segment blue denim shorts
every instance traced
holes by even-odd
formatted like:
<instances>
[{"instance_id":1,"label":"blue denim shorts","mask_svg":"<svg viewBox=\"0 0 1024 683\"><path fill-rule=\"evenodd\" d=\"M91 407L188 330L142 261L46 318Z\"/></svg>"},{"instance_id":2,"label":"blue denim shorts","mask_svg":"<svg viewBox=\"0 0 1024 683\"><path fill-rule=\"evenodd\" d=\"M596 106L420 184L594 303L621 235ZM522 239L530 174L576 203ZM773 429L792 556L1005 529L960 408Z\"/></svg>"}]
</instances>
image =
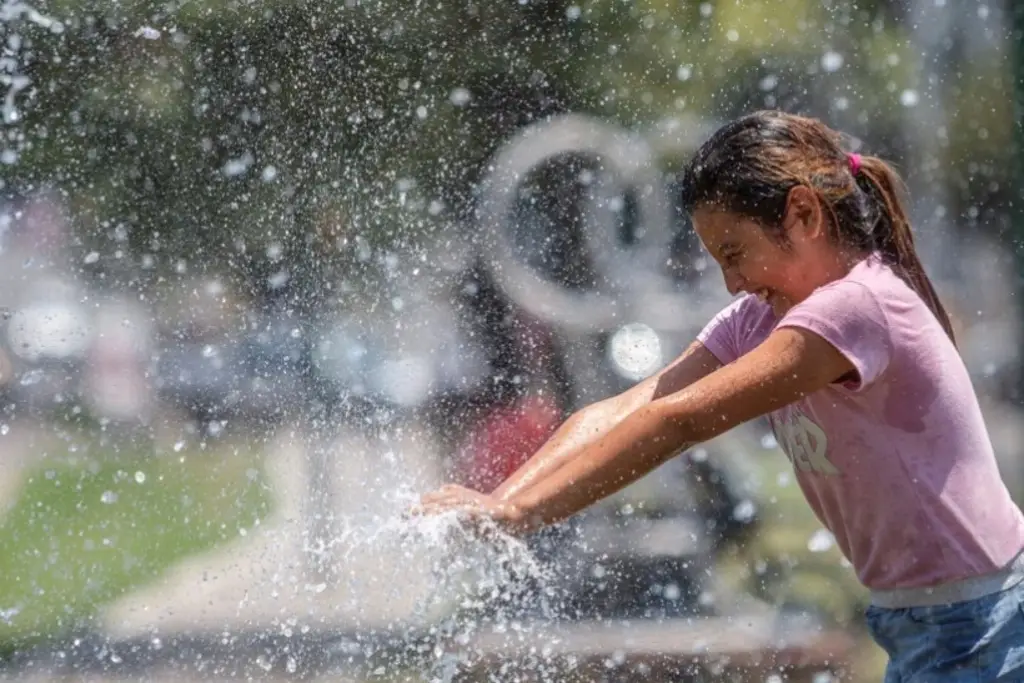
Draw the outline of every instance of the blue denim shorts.
<instances>
[{"instance_id":1,"label":"blue denim shorts","mask_svg":"<svg viewBox=\"0 0 1024 683\"><path fill-rule=\"evenodd\" d=\"M897 608L869 607L866 614L868 627L874 639L888 654L890 658L885 677L885 683L973 683L1004 682L1024 683L1024 580L1009 588L978 599L938 606Z\"/></svg>"}]
</instances>

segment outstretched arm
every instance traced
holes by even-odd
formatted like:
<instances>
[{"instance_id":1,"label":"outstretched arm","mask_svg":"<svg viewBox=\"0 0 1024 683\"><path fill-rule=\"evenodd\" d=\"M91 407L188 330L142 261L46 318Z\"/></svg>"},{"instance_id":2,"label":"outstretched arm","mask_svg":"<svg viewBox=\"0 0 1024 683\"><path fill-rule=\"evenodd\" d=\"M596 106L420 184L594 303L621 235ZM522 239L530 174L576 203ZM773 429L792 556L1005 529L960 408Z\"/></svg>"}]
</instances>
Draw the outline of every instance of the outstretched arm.
<instances>
[{"instance_id":1,"label":"outstretched arm","mask_svg":"<svg viewBox=\"0 0 1024 683\"><path fill-rule=\"evenodd\" d=\"M524 495L559 470L568 462L594 445L631 414L652 402L675 393L706 376L721 366L717 358L699 342L694 342L679 358L661 371L619 395L593 404L578 411L568 418L542 447L522 466L490 494L501 501Z\"/></svg>"},{"instance_id":2,"label":"outstretched arm","mask_svg":"<svg viewBox=\"0 0 1024 683\"><path fill-rule=\"evenodd\" d=\"M568 446L562 465L528 486L514 490L502 501L506 522L521 529L533 529L568 517L639 479L682 449L714 437L746 421L785 406L854 372L851 362L823 338L800 328L782 328L772 333L767 340L751 352L682 389L636 407L604 435L575 447Z\"/></svg>"}]
</instances>

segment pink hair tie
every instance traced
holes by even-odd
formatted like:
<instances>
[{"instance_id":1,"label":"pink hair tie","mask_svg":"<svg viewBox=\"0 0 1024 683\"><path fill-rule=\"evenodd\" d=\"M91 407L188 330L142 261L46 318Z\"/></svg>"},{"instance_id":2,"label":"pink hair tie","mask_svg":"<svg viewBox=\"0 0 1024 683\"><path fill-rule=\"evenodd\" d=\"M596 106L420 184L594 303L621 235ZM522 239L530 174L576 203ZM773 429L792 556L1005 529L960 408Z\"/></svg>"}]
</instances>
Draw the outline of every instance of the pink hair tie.
<instances>
[{"instance_id":1,"label":"pink hair tie","mask_svg":"<svg viewBox=\"0 0 1024 683\"><path fill-rule=\"evenodd\" d=\"M856 153L851 153L846 156L848 156L849 164L852 175L856 176L859 172L861 168L862 162L862 156Z\"/></svg>"}]
</instances>

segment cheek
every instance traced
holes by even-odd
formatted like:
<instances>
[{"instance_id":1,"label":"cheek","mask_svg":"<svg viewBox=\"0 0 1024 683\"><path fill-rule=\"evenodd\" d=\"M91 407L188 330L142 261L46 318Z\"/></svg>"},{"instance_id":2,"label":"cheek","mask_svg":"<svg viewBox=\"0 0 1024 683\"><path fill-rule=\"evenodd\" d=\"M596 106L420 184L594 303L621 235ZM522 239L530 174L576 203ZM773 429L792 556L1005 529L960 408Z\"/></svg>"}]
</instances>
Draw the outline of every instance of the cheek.
<instances>
[{"instance_id":1,"label":"cheek","mask_svg":"<svg viewBox=\"0 0 1024 683\"><path fill-rule=\"evenodd\" d=\"M795 267L791 260L786 258L785 253L781 252L774 254L764 254L759 258L751 259L744 265L743 272L744 277L761 285L782 291L786 290L791 284L798 281L800 276L799 269Z\"/></svg>"},{"instance_id":2,"label":"cheek","mask_svg":"<svg viewBox=\"0 0 1024 683\"><path fill-rule=\"evenodd\" d=\"M777 279L781 265L777 257L773 254L762 251L758 253L749 255L748 258L744 259L741 268L744 275L750 279L761 281Z\"/></svg>"}]
</instances>

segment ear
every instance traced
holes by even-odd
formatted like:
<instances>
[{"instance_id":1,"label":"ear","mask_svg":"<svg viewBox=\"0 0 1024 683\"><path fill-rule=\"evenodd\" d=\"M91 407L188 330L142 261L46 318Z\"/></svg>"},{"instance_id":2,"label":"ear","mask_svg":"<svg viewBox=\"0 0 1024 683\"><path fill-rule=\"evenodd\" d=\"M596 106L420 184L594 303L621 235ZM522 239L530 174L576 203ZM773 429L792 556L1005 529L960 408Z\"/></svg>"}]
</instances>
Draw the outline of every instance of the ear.
<instances>
[{"instance_id":1,"label":"ear","mask_svg":"<svg viewBox=\"0 0 1024 683\"><path fill-rule=\"evenodd\" d=\"M797 185L790 190L787 199L786 211L783 220L784 229L791 240L796 238L813 239L826 235L826 227L823 211L820 200L815 192L805 185Z\"/></svg>"}]
</instances>

